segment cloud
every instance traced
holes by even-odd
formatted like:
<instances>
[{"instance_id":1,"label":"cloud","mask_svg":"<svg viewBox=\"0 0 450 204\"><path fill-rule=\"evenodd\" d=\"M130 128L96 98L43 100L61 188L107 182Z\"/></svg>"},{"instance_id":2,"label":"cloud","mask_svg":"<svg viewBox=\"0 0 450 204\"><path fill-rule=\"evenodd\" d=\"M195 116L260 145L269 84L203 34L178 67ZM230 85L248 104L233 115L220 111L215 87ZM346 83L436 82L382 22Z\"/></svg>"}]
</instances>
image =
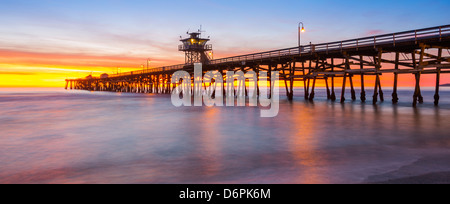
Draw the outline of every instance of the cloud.
<instances>
[{"instance_id":1,"label":"cloud","mask_svg":"<svg viewBox=\"0 0 450 204\"><path fill-rule=\"evenodd\" d=\"M387 33L383 30L376 29L374 30L369 30L365 32L365 35L368 36L379 35Z\"/></svg>"}]
</instances>

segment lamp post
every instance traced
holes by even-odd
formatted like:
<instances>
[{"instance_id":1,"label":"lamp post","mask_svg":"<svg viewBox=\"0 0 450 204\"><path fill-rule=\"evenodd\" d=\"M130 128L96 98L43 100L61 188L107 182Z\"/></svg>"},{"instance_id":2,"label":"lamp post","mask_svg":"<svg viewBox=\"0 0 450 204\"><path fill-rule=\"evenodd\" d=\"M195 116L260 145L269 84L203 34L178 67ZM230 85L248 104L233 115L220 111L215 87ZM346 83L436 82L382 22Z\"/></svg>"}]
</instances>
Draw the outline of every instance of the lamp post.
<instances>
[{"instance_id":1,"label":"lamp post","mask_svg":"<svg viewBox=\"0 0 450 204\"><path fill-rule=\"evenodd\" d=\"M301 44L301 32L305 32L304 24L301 22L299 22L298 27L298 45L300 48Z\"/></svg>"}]
</instances>

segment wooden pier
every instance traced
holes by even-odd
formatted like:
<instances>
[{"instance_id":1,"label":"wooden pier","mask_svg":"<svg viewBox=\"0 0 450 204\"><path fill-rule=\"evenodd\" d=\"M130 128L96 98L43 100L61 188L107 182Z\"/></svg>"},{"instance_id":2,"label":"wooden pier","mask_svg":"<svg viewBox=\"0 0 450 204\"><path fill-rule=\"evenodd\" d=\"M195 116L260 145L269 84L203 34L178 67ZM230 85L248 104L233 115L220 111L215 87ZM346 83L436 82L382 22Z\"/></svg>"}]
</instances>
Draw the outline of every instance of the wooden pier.
<instances>
[{"instance_id":1,"label":"wooden pier","mask_svg":"<svg viewBox=\"0 0 450 204\"><path fill-rule=\"evenodd\" d=\"M212 60L206 59L206 55L198 55L203 61L203 72L214 70L218 71L225 76L227 71L255 71L258 75L259 71L280 71L280 77L286 88L287 99L292 100L294 95L294 81L302 81L304 86L304 99L313 100L315 96L315 90L318 81L322 80L327 90L327 98L333 101L338 100L343 103L346 99L345 90L349 88L351 92L351 100L357 100L356 89L353 82L356 77L360 80L361 90L359 98L363 102L367 100L366 89L373 88L374 94L371 99L374 104L385 99L381 82L382 75L386 73L393 73L393 87L392 102L396 104L399 100L397 92L399 74L412 74L415 78L415 85L413 97L413 106L423 102L420 83L422 74L431 74L436 76L436 92L434 98L435 105L439 104L439 86L441 74L450 74L450 25L434 27L349 40L303 46ZM96 91L130 92L141 93L158 93L167 94L171 93L176 84L171 83L172 74L179 70L187 71L193 75L194 69L192 58L186 64L147 69L113 75L97 77L90 76L84 79L66 79L66 88ZM375 86L371 87L366 86L368 75L373 76ZM338 99L334 90L341 87L341 95ZM210 50L210 45L202 44L204 50ZM342 78L342 84L336 84L336 78Z\"/></svg>"}]
</instances>

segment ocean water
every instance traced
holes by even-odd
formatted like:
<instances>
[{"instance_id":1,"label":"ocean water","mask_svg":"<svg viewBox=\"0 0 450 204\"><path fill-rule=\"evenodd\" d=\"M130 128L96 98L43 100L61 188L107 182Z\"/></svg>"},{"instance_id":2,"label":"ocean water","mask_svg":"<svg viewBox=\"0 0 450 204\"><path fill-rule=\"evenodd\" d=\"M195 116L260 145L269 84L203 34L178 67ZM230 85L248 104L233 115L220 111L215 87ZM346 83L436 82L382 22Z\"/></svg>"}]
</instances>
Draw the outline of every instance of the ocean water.
<instances>
[{"instance_id":1,"label":"ocean water","mask_svg":"<svg viewBox=\"0 0 450 204\"><path fill-rule=\"evenodd\" d=\"M358 101L352 103L347 93L347 102L343 104L326 101L324 89L317 90L315 102L304 101L301 89L296 90L294 101L289 103L281 92L280 112L276 118L260 118L260 107L173 107L169 95L74 91L59 89L0 89L0 183L364 183L381 182L450 171L450 89L442 87L440 108L433 107L433 89L423 89L425 103L416 108L411 108L412 92L410 88L400 90L400 105L392 105L389 90L385 90L386 101L375 106L369 101L365 104ZM450 182L445 176L439 182ZM369 91L367 98L372 99Z\"/></svg>"}]
</instances>

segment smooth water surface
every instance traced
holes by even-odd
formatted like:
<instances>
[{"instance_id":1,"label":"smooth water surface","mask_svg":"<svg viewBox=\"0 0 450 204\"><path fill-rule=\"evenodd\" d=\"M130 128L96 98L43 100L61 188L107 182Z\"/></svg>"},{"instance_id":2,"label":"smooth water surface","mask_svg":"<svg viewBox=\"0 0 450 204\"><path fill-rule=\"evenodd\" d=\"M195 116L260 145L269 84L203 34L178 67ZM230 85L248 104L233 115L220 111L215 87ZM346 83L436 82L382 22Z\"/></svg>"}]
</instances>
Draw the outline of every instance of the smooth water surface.
<instances>
[{"instance_id":1,"label":"smooth water surface","mask_svg":"<svg viewBox=\"0 0 450 204\"><path fill-rule=\"evenodd\" d=\"M327 101L323 90L318 90L314 103L304 101L301 89L296 91L294 101L290 102L281 94L280 114L274 118L260 118L260 107L174 107L167 95L74 91L66 91L62 89L0 89L0 183L351 183L380 182L441 172L450 172L450 89L444 87L441 92L441 107L435 108L432 103L433 90L424 89L425 103L415 109L411 107L412 89L400 90L400 104L395 106L390 103L390 93L385 93L386 101L375 106L369 101L365 104L348 101L343 104Z\"/></svg>"}]
</instances>

